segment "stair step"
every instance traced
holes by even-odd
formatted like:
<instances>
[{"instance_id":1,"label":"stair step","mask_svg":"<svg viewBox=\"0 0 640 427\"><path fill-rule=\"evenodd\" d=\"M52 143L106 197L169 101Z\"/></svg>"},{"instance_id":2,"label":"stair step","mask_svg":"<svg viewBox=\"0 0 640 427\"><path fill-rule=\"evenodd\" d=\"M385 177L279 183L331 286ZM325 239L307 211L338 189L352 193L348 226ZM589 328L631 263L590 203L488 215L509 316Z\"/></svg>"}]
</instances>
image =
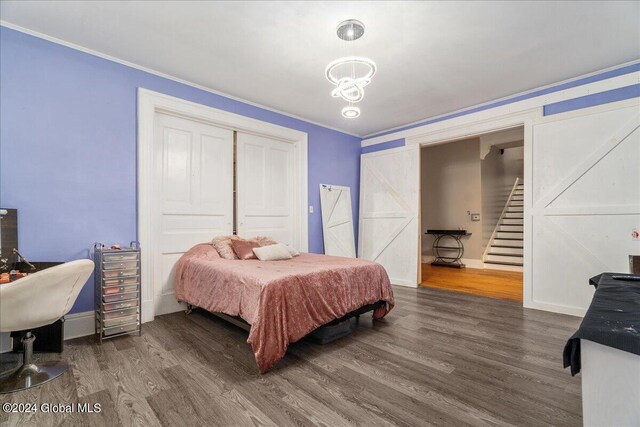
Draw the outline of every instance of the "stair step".
<instances>
[{"instance_id":1,"label":"stair step","mask_svg":"<svg viewBox=\"0 0 640 427\"><path fill-rule=\"evenodd\" d=\"M524 201L522 200L511 200L509 204L509 206L522 206L524 205Z\"/></svg>"},{"instance_id":2,"label":"stair step","mask_svg":"<svg viewBox=\"0 0 640 427\"><path fill-rule=\"evenodd\" d=\"M521 212L505 212L505 214L504 218L516 218L523 219L523 213Z\"/></svg>"},{"instance_id":3,"label":"stair step","mask_svg":"<svg viewBox=\"0 0 640 427\"><path fill-rule=\"evenodd\" d=\"M485 263L490 264L504 265L511 266L517 266L522 267L523 265L523 263L511 262L493 261L484 261Z\"/></svg>"},{"instance_id":4,"label":"stair step","mask_svg":"<svg viewBox=\"0 0 640 427\"><path fill-rule=\"evenodd\" d=\"M523 233L521 232L500 231L499 231L497 231L496 234L495 238L498 239L516 239L523 240Z\"/></svg>"},{"instance_id":5,"label":"stair step","mask_svg":"<svg viewBox=\"0 0 640 427\"><path fill-rule=\"evenodd\" d=\"M507 212L523 212L523 206L508 206L507 208Z\"/></svg>"},{"instance_id":6,"label":"stair step","mask_svg":"<svg viewBox=\"0 0 640 427\"><path fill-rule=\"evenodd\" d=\"M524 199L525 198L521 195L515 195L510 199L513 201L523 201Z\"/></svg>"},{"instance_id":7,"label":"stair step","mask_svg":"<svg viewBox=\"0 0 640 427\"><path fill-rule=\"evenodd\" d=\"M498 257L507 257L512 259L516 261L519 261L522 257L523 259L523 254L509 253L497 253L493 251L493 246L492 248L492 252L487 253L487 256L491 258Z\"/></svg>"},{"instance_id":8,"label":"stair step","mask_svg":"<svg viewBox=\"0 0 640 427\"><path fill-rule=\"evenodd\" d=\"M484 261L487 262L492 262L509 263L517 265L522 265L523 261L523 257L516 255L502 255L488 254Z\"/></svg>"},{"instance_id":9,"label":"stair step","mask_svg":"<svg viewBox=\"0 0 640 427\"><path fill-rule=\"evenodd\" d=\"M523 256L523 247L514 247L504 246L492 245L489 254L494 255L516 255Z\"/></svg>"},{"instance_id":10,"label":"stair step","mask_svg":"<svg viewBox=\"0 0 640 427\"><path fill-rule=\"evenodd\" d=\"M517 189L513 191L513 195L519 195L523 196L524 194L524 189Z\"/></svg>"},{"instance_id":11,"label":"stair step","mask_svg":"<svg viewBox=\"0 0 640 427\"><path fill-rule=\"evenodd\" d=\"M506 239L497 239L497 238L493 241L492 246L507 247L512 247L522 249L523 247L523 240L521 239L514 239L510 240Z\"/></svg>"},{"instance_id":12,"label":"stair step","mask_svg":"<svg viewBox=\"0 0 640 427\"><path fill-rule=\"evenodd\" d=\"M519 232L523 232L523 226L521 225L501 225L498 227L498 231L506 231Z\"/></svg>"},{"instance_id":13,"label":"stair step","mask_svg":"<svg viewBox=\"0 0 640 427\"><path fill-rule=\"evenodd\" d=\"M522 272L523 270L523 266L513 265L502 263L489 263L485 262L484 264L484 268L487 269L494 270L507 271Z\"/></svg>"},{"instance_id":14,"label":"stair step","mask_svg":"<svg viewBox=\"0 0 640 427\"><path fill-rule=\"evenodd\" d=\"M502 219L501 225L516 225L523 226L524 221L522 217L518 218L510 218L506 217Z\"/></svg>"}]
</instances>

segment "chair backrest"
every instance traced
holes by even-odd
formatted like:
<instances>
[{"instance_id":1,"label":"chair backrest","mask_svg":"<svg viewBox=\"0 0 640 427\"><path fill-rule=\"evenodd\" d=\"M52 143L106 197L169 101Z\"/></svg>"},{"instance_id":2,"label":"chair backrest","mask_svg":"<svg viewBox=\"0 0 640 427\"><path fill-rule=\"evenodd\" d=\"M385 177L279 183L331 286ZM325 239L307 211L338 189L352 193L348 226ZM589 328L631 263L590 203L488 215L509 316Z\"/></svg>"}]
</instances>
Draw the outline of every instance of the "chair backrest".
<instances>
[{"instance_id":1,"label":"chair backrest","mask_svg":"<svg viewBox=\"0 0 640 427\"><path fill-rule=\"evenodd\" d=\"M67 314L75 302L81 290L93 271L95 265L91 260L81 259L46 269L9 283L0 285L0 332L27 330L50 324Z\"/></svg>"}]
</instances>

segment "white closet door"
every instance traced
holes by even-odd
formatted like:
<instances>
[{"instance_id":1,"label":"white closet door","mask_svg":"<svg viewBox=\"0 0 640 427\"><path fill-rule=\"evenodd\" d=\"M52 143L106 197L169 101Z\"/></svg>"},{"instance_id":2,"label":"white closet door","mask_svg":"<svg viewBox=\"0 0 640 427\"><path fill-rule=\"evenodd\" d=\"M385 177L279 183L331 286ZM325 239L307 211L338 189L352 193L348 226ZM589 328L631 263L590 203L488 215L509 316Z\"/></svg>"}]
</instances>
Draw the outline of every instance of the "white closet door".
<instances>
[{"instance_id":1,"label":"white closet door","mask_svg":"<svg viewBox=\"0 0 640 427\"><path fill-rule=\"evenodd\" d=\"M420 279L419 245L420 165L420 148L416 145L361 155L361 178L359 236L358 253L359 257L378 262L384 266L393 284L416 287Z\"/></svg>"},{"instance_id":2,"label":"white closet door","mask_svg":"<svg viewBox=\"0 0 640 427\"><path fill-rule=\"evenodd\" d=\"M531 246L530 252L525 250L525 268L529 260L532 285L523 297L526 305L573 314L583 314L590 304L593 294L593 287L588 285L588 279L602 272L629 272L628 256L639 252L640 245L631 239L631 232L640 222L640 109L637 101L617 103L545 117L533 125L532 164L532 181L525 193L526 200L531 202L530 218L525 217L525 226L529 225Z\"/></svg>"},{"instance_id":3,"label":"white closet door","mask_svg":"<svg viewBox=\"0 0 640 427\"><path fill-rule=\"evenodd\" d=\"M159 237L158 248L154 249L153 269L154 275L155 315L179 311L183 306L177 303L174 290L175 265L180 256L196 244L209 241L216 235L232 234L233 208L233 131L197 122L158 113L155 123L155 174L160 197L156 198L158 206L153 207L158 216L153 221Z\"/></svg>"},{"instance_id":4,"label":"white closet door","mask_svg":"<svg viewBox=\"0 0 640 427\"><path fill-rule=\"evenodd\" d=\"M237 156L236 163L237 185L237 221L238 235L247 238L254 237L259 235L271 237L277 241L295 247L294 234L295 227L294 204L294 148L293 144L269 138L237 132Z\"/></svg>"},{"instance_id":5,"label":"white closet door","mask_svg":"<svg viewBox=\"0 0 640 427\"><path fill-rule=\"evenodd\" d=\"M356 257L352 209L350 187L320 184L320 195L322 216L324 249L324 254L347 257Z\"/></svg>"}]
</instances>

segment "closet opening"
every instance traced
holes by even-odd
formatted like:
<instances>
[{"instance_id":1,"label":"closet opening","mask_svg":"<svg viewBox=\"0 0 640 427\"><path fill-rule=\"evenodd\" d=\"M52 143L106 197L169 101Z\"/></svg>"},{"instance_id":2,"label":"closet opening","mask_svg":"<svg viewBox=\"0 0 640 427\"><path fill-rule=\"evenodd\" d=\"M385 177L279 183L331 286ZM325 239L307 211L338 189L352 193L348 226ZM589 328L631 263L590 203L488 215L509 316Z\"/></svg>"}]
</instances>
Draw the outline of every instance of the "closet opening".
<instances>
[{"instance_id":1,"label":"closet opening","mask_svg":"<svg viewBox=\"0 0 640 427\"><path fill-rule=\"evenodd\" d=\"M524 127L509 129L421 147L421 206L422 286L426 286L523 302L524 229Z\"/></svg>"}]
</instances>

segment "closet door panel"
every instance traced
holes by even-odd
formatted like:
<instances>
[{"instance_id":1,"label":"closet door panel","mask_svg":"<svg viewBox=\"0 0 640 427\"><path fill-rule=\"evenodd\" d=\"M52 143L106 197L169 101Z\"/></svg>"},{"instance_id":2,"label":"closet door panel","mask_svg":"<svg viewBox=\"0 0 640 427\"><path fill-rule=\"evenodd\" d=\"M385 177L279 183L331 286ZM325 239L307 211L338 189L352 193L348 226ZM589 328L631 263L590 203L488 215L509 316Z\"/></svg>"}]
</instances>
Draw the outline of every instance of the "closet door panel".
<instances>
[{"instance_id":1,"label":"closet door panel","mask_svg":"<svg viewBox=\"0 0 640 427\"><path fill-rule=\"evenodd\" d=\"M152 263L155 298L155 315L178 311L184 307L176 301L174 287L175 265L180 256L196 244L210 241L215 235L232 234L233 208L233 131L190 120L159 113L156 117L155 140L155 174L159 196L154 211L153 225L158 237L158 245L154 250Z\"/></svg>"},{"instance_id":2,"label":"closet door panel","mask_svg":"<svg viewBox=\"0 0 640 427\"><path fill-rule=\"evenodd\" d=\"M237 205L238 234L242 237L253 237L259 235L269 236L282 243L293 245L294 217L293 213L294 185L293 179L294 163L294 146L286 142L259 136L237 132Z\"/></svg>"},{"instance_id":3,"label":"closet door panel","mask_svg":"<svg viewBox=\"0 0 640 427\"><path fill-rule=\"evenodd\" d=\"M241 137L238 133L238 162L237 167L240 168L240 163L242 163L243 170L241 175L239 169L237 173L239 198L242 197L244 210L246 214L250 214L263 212L267 207L267 200L269 195L264 190L264 186L252 184L255 183L263 183L267 178L266 162L267 163L268 148L261 143L248 142L244 144L240 142Z\"/></svg>"}]
</instances>

